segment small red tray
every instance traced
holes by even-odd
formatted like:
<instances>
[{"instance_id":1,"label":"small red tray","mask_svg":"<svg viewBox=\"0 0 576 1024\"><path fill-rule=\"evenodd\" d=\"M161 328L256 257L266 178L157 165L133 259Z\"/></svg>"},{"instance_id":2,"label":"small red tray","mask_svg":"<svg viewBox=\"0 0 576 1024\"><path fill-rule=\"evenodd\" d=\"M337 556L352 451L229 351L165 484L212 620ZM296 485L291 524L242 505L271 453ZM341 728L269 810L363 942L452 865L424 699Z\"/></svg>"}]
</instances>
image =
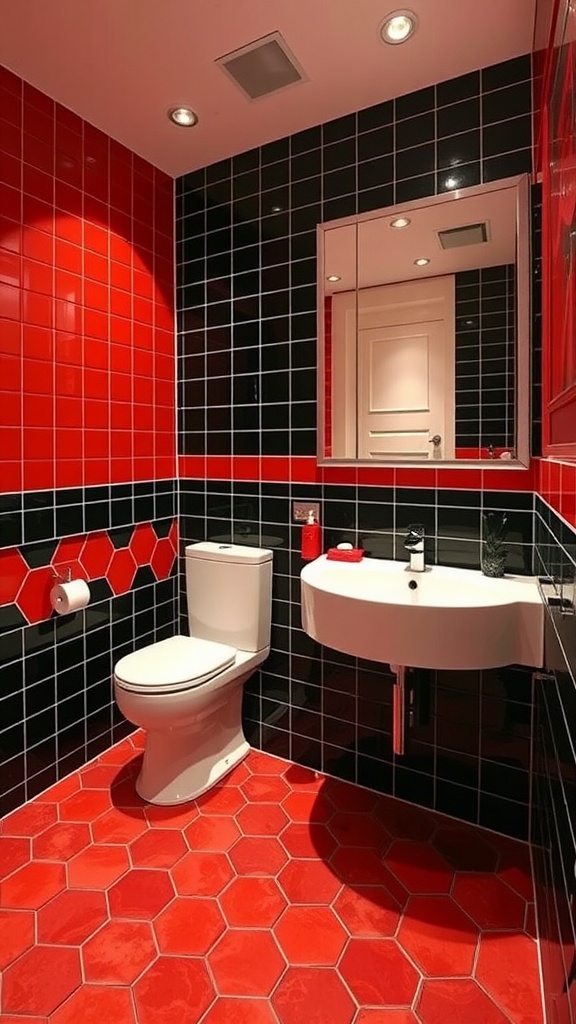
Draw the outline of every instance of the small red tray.
<instances>
[{"instance_id":1,"label":"small red tray","mask_svg":"<svg viewBox=\"0 0 576 1024\"><path fill-rule=\"evenodd\" d=\"M328 560L335 560L345 562L360 562L364 556L364 549L349 549L329 548L326 555Z\"/></svg>"}]
</instances>

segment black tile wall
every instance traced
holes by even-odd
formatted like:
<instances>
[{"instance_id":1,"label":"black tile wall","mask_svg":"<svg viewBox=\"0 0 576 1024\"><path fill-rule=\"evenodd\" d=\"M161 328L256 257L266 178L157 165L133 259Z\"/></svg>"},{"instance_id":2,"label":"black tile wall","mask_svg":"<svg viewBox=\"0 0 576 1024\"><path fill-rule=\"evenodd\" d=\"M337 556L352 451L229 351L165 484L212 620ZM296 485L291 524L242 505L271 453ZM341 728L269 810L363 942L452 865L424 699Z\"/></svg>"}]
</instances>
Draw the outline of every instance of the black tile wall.
<instances>
[{"instance_id":1,"label":"black tile wall","mask_svg":"<svg viewBox=\"0 0 576 1024\"><path fill-rule=\"evenodd\" d=\"M546 667L548 678L535 684L534 810L532 820L537 909L542 962L544 996L548 1021L570 1024L576 1020L576 928L574 914L574 901L576 897L576 620L574 600L574 582L576 575L576 534L538 497L536 507L536 552L539 571L555 580L555 588L546 588L552 596L549 604L546 634Z\"/></svg>"},{"instance_id":2,"label":"black tile wall","mask_svg":"<svg viewBox=\"0 0 576 1024\"><path fill-rule=\"evenodd\" d=\"M455 274L456 351L455 408L456 448L483 449L484 458L490 448L515 448L515 270L514 265L503 265Z\"/></svg>"},{"instance_id":3,"label":"black tile wall","mask_svg":"<svg viewBox=\"0 0 576 1024\"><path fill-rule=\"evenodd\" d=\"M179 447L182 454L313 455L316 448L316 240L317 223L531 170L531 63L528 55L358 112L186 175L177 181L177 291L179 346ZM506 421L498 433L507 435Z\"/></svg>"},{"instance_id":4,"label":"black tile wall","mask_svg":"<svg viewBox=\"0 0 576 1024\"><path fill-rule=\"evenodd\" d=\"M133 729L114 705L111 680L114 662L134 648L174 634L177 622L177 575L157 583L149 569L140 568L130 592L114 597L105 579L91 582L91 605L72 616L54 617L35 625L27 625L14 606L5 606L13 615L0 615L0 816L34 796L111 745ZM114 546L123 546L135 523L152 521L159 536L170 526L176 512L176 488L173 480L0 496L0 549L20 544L29 565L47 565L61 537L98 530L108 530Z\"/></svg>"},{"instance_id":5,"label":"black tile wall","mask_svg":"<svg viewBox=\"0 0 576 1024\"><path fill-rule=\"evenodd\" d=\"M374 556L408 559L402 543L408 523L418 521L427 524L427 562L478 567L480 558L481 515L484 510L507 510L510 525L509 570L532 572L533 494L401 488L325 486L182 480L180 484L181 544L209 538L274 548L272 651L263 669L246 686L244 720L248 740L254 745L336 775L520 838L527 838L532 696L531 671L513 667L495 673L417 672L412 681L417 690L418 717L404 758L394 757L391 750L391 677L388 666L362 662L318 645L302 631L300 615L300 527L291 523L292 500L320 500L325 548L345 540L362 545ZM182 588L182 632L187 632L185 592Z\"/></svg>"}]
</instances>

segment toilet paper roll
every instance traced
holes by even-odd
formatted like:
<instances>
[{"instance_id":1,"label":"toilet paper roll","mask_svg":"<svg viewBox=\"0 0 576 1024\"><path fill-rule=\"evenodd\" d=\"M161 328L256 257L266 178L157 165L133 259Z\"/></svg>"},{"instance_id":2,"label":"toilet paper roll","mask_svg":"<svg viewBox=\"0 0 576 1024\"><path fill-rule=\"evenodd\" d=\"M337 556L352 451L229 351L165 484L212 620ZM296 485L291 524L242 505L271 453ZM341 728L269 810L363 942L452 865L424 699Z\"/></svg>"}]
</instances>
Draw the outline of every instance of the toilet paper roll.
<instances>
[{"instance_id":1,"label":"toilet paper roll","mask_svg":"<svg viewBox=\"0 0 576 1024\"><path fill-rule=\"evenodd\" d=\"M57 584L52 587L50 594L51 605L53 609L57 614L64 615L73 613L86 607L90 599L90 591L86 582L81 579L76 579L68 582Z\"/></svg>"}]
</instances>

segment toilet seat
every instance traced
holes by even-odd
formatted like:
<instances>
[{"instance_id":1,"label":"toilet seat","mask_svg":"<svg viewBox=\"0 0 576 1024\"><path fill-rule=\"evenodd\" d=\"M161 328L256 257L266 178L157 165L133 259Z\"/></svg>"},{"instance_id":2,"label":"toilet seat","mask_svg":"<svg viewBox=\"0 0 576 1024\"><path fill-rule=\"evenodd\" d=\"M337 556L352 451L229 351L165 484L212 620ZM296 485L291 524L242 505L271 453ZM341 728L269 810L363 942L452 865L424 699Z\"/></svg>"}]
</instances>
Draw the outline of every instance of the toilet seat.
<instances>
[{"instance_id":1,"label":"toilet seat","mask_svg":"<svg viewBox=\"0 0 576 1024\"><path fill-rule=\"evenodd\" d=\"M183 636L175 636L147 646L120 659L114 670L115 680L121 688L137 692L176 692L197 687L234 663L238 650L229 646L206 640Z\"/></svg>"}]
</instances>

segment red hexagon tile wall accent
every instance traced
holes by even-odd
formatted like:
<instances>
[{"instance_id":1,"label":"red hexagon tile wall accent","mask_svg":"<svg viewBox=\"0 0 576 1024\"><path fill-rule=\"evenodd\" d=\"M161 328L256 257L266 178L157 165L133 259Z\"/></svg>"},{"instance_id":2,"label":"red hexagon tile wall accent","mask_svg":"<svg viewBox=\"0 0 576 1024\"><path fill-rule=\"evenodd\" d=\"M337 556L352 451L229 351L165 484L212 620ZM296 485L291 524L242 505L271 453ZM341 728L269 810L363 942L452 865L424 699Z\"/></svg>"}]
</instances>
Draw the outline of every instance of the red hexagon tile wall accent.
<instances>
[{"instance_id":1,"label":"red hexagon tile wall accent","mask_svg":"<svg viewBox=\"0 0 576 1024\"><path fill-rule=\"evenodd\" d=\"M3 549L0 553L0 606L15 606L28 623L37 623L50 618L53 613L50 601L50 591L57 575L64 578L69 569L72 577L88 580L106 579L114 596L124 593L132 588L138 569L145 566L150 567L157 581L167 579L173 570L178 548L178 533L177 520L172 520L168 536L158 536L152 523L141 523L136 525L126 546L116 549L106 530L63 538L58 543L48 566L31 566L26 559L26 546Z\"/></svg>"}]
</instances>

